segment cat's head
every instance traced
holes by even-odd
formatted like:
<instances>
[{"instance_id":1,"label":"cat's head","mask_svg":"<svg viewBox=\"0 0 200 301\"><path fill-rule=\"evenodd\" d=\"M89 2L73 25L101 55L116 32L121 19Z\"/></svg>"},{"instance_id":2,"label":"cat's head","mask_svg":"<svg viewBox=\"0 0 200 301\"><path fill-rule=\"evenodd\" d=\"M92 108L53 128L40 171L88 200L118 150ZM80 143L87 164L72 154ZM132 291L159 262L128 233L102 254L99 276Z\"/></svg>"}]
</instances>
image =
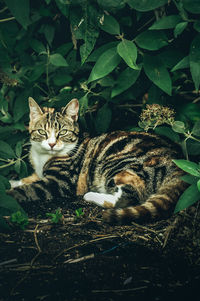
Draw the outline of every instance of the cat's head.
<instances>
[{"instance_id":1,"label":"cat's head","mask_svg":"<svg viewBox=\"0 0 200 301\"><path fill-rule=\"evenodd\" d=\"M29 126L29 130L31 138L31 143L34 148L40 153L46 153L54 155L60 154L62 155L66 154L75 148L78 141L79 127L77 121L78 119L79 103L77 99L73 99L63 108L59 112L52 108L42 108L37 104L33 98L29 97L30 119Z\"/></svg>"}]
</instances>

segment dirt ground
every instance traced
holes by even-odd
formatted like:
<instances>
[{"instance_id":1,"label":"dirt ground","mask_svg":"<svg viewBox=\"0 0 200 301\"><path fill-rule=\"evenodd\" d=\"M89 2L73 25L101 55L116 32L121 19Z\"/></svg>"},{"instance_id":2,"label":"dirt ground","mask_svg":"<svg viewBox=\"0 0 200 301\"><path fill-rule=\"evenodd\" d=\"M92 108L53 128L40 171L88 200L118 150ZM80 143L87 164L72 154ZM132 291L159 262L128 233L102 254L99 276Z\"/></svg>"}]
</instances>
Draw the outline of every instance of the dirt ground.
<instances>
[{"instance_id":1,"label":"dirt ground","mask_svg":"<svg viewBox=\"0 0 200 301\"><path fill-rule=\"evenodd\" d=\"M196 205L166 220L146 225L132 224L128 226L114 226L103 223L101 216L101 209L94 207L83 207L84 215L78 218L73 210L63 210L64 220L58 224L53 224L47 219L30 219L28 227L24 231L15 229L8 233L0 233L0 301L30 301L35 300L39 301L56 300L70 301L101 300L111 301L126 300L187 300L199 295L200 277L200 213L199 204Z\"/></svg>"}]
</instances>

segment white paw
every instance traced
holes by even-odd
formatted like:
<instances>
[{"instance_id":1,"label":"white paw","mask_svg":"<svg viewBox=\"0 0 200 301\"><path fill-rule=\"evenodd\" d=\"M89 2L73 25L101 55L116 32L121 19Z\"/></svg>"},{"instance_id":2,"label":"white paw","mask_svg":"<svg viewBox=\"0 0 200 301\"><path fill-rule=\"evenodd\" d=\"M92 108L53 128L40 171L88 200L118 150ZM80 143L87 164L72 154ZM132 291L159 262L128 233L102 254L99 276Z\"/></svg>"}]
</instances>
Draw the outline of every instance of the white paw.
<instances>
[{"instance_id":1,"label":"white paw","mask_svg":"<svg viewBox=\"0 0 200 301\"><path fill-rule=\"evenodd\" d=\"M20 180L10 180L9 182L11 186L11 188L13 188L23 185L22 181Z\"/></svg>"},{"instance_id":2,"label":"white paw","mask_svg":"<svg viewBox=\"0 0 200 301\"><path fill-rule=\"evenodd\" d=\"M83 198L85 201L90 202L102 207L104 206L104 201L106 200L103 196L104 194L97 193L93 192L89 192L85 194Z\"/></svg>"},{"instance_id":3,"label":"white paw","mask_svg":"<svg viewBox=\"0 0 200 301\"><path fill-rule=\"evenodd\" d=\"M118 192L114 193L113 195L111 194L99 193L93 192L89 192L84 195L83 199L88 202L90 202L102 207L108 207L109 204L112 207L114 207L117 201L121 195L122 193L121 189L119 189Z\"/></svg>"}]
</instances>

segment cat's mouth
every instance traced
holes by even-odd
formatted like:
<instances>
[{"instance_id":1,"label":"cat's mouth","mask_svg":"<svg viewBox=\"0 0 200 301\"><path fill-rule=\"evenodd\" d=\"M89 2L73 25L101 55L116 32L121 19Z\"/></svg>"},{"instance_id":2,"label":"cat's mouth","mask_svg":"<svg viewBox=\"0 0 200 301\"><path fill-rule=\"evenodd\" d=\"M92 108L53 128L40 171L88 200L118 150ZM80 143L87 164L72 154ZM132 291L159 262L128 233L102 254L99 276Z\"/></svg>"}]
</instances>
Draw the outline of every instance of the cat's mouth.
<instances>
[{"instance_id":1,"label":"cat's mouth","mask_svg":"<svg viewBox=\"0 0 200 301\"><path fill-rule=\"evenodd\" d=\"M51 154L56 154L60 152L60 150L59 150L50 149L46 151Z\"/></svg>"}]
</instances>

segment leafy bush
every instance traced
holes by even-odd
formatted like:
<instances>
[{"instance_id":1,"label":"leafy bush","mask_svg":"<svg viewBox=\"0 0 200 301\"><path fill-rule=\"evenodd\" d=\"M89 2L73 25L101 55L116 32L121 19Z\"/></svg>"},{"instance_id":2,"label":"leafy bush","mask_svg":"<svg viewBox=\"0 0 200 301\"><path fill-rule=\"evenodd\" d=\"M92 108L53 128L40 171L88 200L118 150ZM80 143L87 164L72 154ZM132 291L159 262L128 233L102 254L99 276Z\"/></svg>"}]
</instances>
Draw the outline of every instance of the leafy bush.
<instances>
[{"instance_id":1,"label":"leafy bush","mask_svg":"<svg viewBox=\"0 0 200 301\"><path fill-rule=\"evenodd\" d=\"M6 195L5 191L8 187L7 179L13 177L23 177L28 174L30 168L27 163L28 141L27 125L28 121L28 97L32 96L41 104L47 106L61 107L74 97L78 97L80 104L80 121L82 127L93 135L116 129L137 129L138 117L144 105L156 103L174 108L176 121L175 128L156 127L155 131L167 136L181 144L187 156L200 154L199 139L199 131L192 140L190 133L199 127L200 113L199 104L200 66L200 6L197 0L109 0L105 1L101 0L0 0L0 79L2 86L0 92L0 165L1 185L0 210L2 215L18 210L17 205L10 206L11 198Z\"/></svg>"}]
</instances>

